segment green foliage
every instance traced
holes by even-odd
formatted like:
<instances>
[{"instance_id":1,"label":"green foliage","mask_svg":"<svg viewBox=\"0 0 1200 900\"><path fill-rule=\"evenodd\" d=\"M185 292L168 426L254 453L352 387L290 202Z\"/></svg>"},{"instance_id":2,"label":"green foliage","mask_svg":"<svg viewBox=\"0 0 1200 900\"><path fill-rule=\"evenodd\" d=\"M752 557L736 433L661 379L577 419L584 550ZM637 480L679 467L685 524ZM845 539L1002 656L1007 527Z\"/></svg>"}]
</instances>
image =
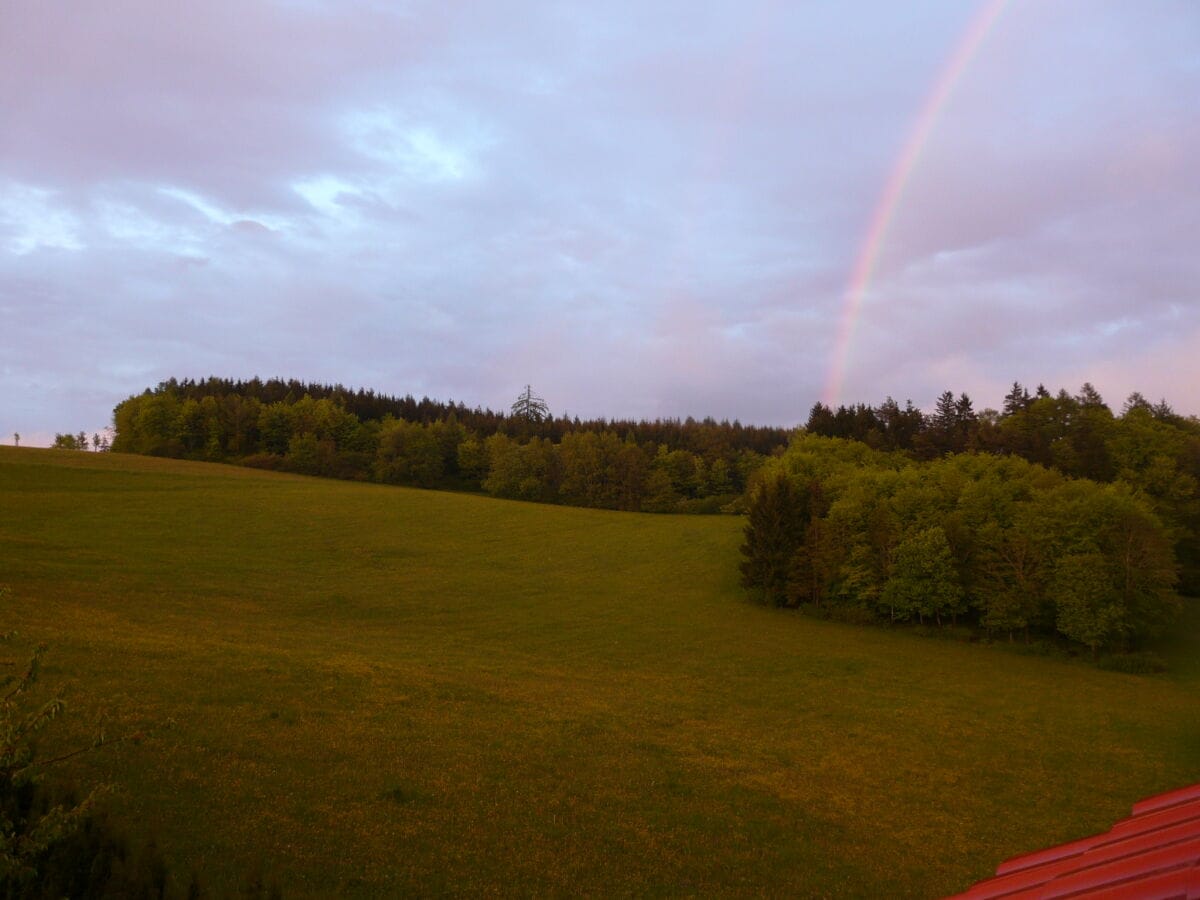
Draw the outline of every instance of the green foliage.
<instances>
[{"instance_id":1,"label":"green foliage","mask_svg":"<svg viewBox=\"0 0 1200 900\"><path fill-rule=\"evenodd\" d=\"M1068 554L1057 561L1053 582L1056 608L1056 623L1060 632L1090 648L1094 657L1098 649L1118 643L1127 631L1126 612L1114 587L1105 557L1098 552Z\"/></svg>"},{"instance_id":2,"label":"green foliage","mask_svg":"<svg viewBox=\"0 0 1200 900\"><path fill-rule=\"evenodd\" d=\"M643 485L644 497L640 508L645 512L664 513L676 512L683 498L673 483L670 473L665 467L652 465Z\"/></svg>"},{"instance_id":3,"label":"green foliage","mask_svg":"<svg viewBox=\"0 0 1200 900\"><path fill-rule=\"evenodd\" d=\"M793 559L812 514L810 498L786 476L778 475L762 481L755 490L746 528L746 539L741 548L744 559L740 565L743 585L758 590L767 602L780 606L788 603L788 583Z\"/></svg>"},{"instance_id":4,"label":"green foliage","mask_svg":"<svg viewBox=\"0 0 1200 900\"><path fill-rule=\"evenodd\" d=\"M1130 799L1196 780L1197 628L1195 614L1172 629L1171 678L1134 678L1067 661L839 624L860 612L833 595L821 603L831 622L742 603L736 564L742 523L731 517L650 516L495 501L487 497L303 478L204 463L0 447L0 543L23 629L55 635L51 661L74 680L80 706L136 699L139 717L178 720L169 737L110 754L83 754L58 770L80 785L118 778L123 790L105 803L137 840L154 835L171 870L197 866L212 898L237 896L247 871L268 861L285 889L304 896L376 897L442 894L628 895L945 896L988 874L997 859L1104 828ZM88 734L74 715L43 734L68 748ZM410 803L384 796L399 785Z\"/></svg>"},{"instance_id":5,"label":"green foliage","mask_svg":"<svg viewBox=\"0 0 1200 900\"><path fill-rule=\"evenodd\" d=\"M78 450L88 450L88 442L86 436L82 432L77 435L73 434L56 434L52 447L55 449Z\"/></svg>"},{"instance_id":6,"label":"green foliage","mask_svg":"<svg viewBox=\"0 0 1200 900\"><path fill-rule=\"evenodd\" d=\"M57 760L39 760L35 754L38 736L64 711L65 705L60 696L38 699L33 691L39 679L45 646L40 644L34 649L20 674L0 677L0 887L6 894L27 895L32 885L44 879L47 859L53 857L90 818L97 800L106 789L96 788L80 802L39 803L39 778L47 765ZM0 586L0 604L9 602L10 589Z\"/></svg>"},{"instance_id":7,"label":"green foliage","mask_svg":"<svg viewBox=\"0 0 1200 900\"><path fill-rule=\"evenodd\" d=\"M1012 520L1007 527L995 520L982 522L977 533L981 551L978 556L979 570L973 597L975 606L980 610L981 622L988 631L1006 632L1011 640L1014 632L1025 631L1042 618L1047 602L1046 566L1041 544L1027 522L1028 517L1024 509L1012 513Z\"/></svg>"},{"instance_id":8,"label":"green foliage","mask_svg":"<svg viewBox=\"0 0 1200 900\"><path fill-rule=\"evenodd\" d=\"M1074 479L1012 457L960 454L923 462L871 450L863 444L804 435L763 469L763 484L776 485L781 477L794 486L751 495L745 554L753 563L742 563L745 585L778 595L778 557L789 552L788 602L875 610L884 621L963 621L1003 635L1057 634L1096 651L1137 646L1165 633L1178 618L1182 604L1175 592L1176 570L1169 533L1142 498L1122 484L1105 485ZM778 509L779 498L805 494L822 498L789 525ZM1073 578L1084 560L1092 567L1085 578ZM1051 400L1031 400L1031 408Z\"/></svg>"},{"instance_id":9,"label":"green foliage","mask_svg":"<svg viewBox=\"0 0 1200 900\"><path fill-rule=\"evenodd\" d=\"M136 852L100 807L100 800L112 792L108 785L98 785L80 799L48 776L54 767L101 747L134 739L140 734L108 740L101 731L90 743L48 758L37 750L46 730L66 711L62 697L39 695L45 644L34 648L19 674L0 676L0 895L11 900L49 900L53 898L166 897L168 882L167 866L152 840ZM0 607L12 602L10 588L0 585ZM0 634L0 641L12 643L16 633Z\"/></svg>"},{"instance_id":10,"label":"green foliage","mask_svg":"<svg viewBox=\"0 0 1200 900\"><path fill-rule=\"evenodd\" d=\"M405 484L423 487L432 487L437 485L445 473L445 463L442 445L432 427L400 420L384 421L381 431L375 466L375 480L395 484Z\"/></svg>"},{"instance_id":11,"label":"green foliage","mask_svg":"<svg viewBox=\"0 0 1200 900\"><path fill-rule=\"evenodd\" d=\"M561 478L559 462L551 444L536 437L523 444L497 432L486 440L485 447L490 466L489 472L483 482L484 489L493 496L543 502L555 502L558 497L558 488Z\"/></svg>"},{"instance_id":12,"label":"green foliage","mask_svg":"<svg viewBox=\"0 0 1200 900\"><path fill-rule=\"evenodd\" d=\"M1102 669L1133 674L1161 674L1167 672L1169 668L1167 661L1157 653L1146 651L1111 654L1100 657L1096 662L1097 666Z\"/></svg>"},{"instance_id":13,"label":"green foliage","mask_svg":"<svg viewBox=\"0 0 1200 900\"><path fill-rule=\"evenodd\" d=\"M633 511L714 513L734 501L769 450L783 442L785 430L746 428L737 423L693 420L613 423L552 418L544 402L527 387L508 418L487 411L424 400L385 398L333 388L289 382L230 383L212 379L204 383L170 381L120 403L114 411L116 451L214 461L234 461L253 468L278 469L304 474L434 488L482 489L501 497ZM363 419L346 405L375 416Z\"/></svg>"},{"instance_id":14,"label":"green foliage","mask_svg":"<svg viewBox=\"0 0 1200 900\"><path fill-rule=\"evenodd\" d=\"M835 530L824 517L823 499L819 483L813 482L810 488L813 494L812 515L799 544L793 553L789 566L787 589L788 598L792 605L810 604L818 611L831 594L837 577L840 554Z\"/></svg>"},{"instance_id":15,"label":"green foliage","mask_svg":"<svg viewBox=\"0 0 1200 900\"><path fill-rule=\"evenodd\" d=\"M470 437L459 444L457 451L457 466L460 473L473 484L480 485L488 470L489 464L484 444L476 438Z\"/></svg>"},{"instance_id":16,"label":"green foliage","mask_svg":"<svg viewBox=\"0 0 1200 900\"><path fill-rule=\"evenodd\" d=\"M915 410L902 411L890 398L877 409L868 406L842 407L835 411L818 403L810 416L807 429L810 434L852 439L870 447L907 450L918 458L929 459L969 450L1004 456L1018 456L1071 477L1106 483L1121 482L1145 499L1166 529L1181 567L1183 590L1200 594L1200 419L1177 416L1164 401L1154 405L1135 392L1124 405L1120 415L1115 415L1091 384L1084 384L1074 396L1062 389L1054 396L1041 385L1033 394L1016 382L1004 399L1002 411L975 415L965 394L956 401L949 390L940 396L935 411L927 417Z\"/></svg>"},{"instance_id":17,"label":"green foliage","mask_svg":"<svg viewBox=\"0 0 1200 900\"><path fill-rule=\"evenodd\" d=\"M573 505L614 509L637 510L641 508L646 466L645 456L633 442L624 442L613 432L583 432L564 435L557 449L562 475L560 495L563 502Z\"/></svg>"},{"instance_id":18,"label":"green foliage","mask_svg":"<svg viewBox=\"0 0 1200 900\"><path fill-rule=\"evenodd\" d=\"M290 404L281 401L263 408L259 416L257 427L264 452L280 455L286 453L295 428L295 423Z\"/></svg>"},{"instance_id":19,"label":"green foliage","mask_svg":"<svg viewBox=\"0 0 1200 900\"><path fill-rule=\"evenodd\" d=\"M938 525L908 535L899 542L890 576L882 592L881 601L888 609L893 621L906 619L915 613L919 619L935 618L940 626L943 614L955 618L965 611L964 596L953 561L945 531Z\"/></svg>"},{"instance_id":20,"label":"green foliage","mask_svg":"<svg viewBox=\"0 0 1200 900\"><path fill-rule=\"evenodd\" d=\"M289 440L287 452L284 458L284 465L288 470L304 474L315 475L324 474L333 462L333 448L331 442L321 441L311 432L292 436Z\"/></svg>"},{"instance_id":21,"label":"green foliage","mask_svg":"<svg viewBox=\"0 0 1200 900\"><path fill-rule=\"evenodd\" d=\"M169 891L171 883L166 863L153 841L136 848L103 811L90 810L70 831L37 855L27 877L0 878L0 893L13 900L57 900L61 898L157 898L173 896ZM44 813L47 808L76 807L75 799L69 794L51 796L47 790L39 788L26 792L22 805L32 814ZM195 896L204 896L197 879L192 879L196 887Z\"/></svg>"}]
</instances>

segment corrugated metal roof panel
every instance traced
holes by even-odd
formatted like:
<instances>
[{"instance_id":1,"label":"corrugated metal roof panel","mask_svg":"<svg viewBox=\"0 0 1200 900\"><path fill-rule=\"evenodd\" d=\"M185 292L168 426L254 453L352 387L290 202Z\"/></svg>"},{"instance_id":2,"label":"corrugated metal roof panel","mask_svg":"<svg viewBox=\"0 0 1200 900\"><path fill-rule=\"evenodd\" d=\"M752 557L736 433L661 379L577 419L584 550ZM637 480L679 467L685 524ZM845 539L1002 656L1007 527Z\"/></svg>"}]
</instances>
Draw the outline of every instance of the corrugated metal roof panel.
<instances>
[{"instance_id":1,"label":"corrugated metal roof panel","mask_svg":"<svg viewBox=\"0 0 1200 900\"><path fill-rule=\"evenodd\" d=\"M978 883L959 896L962 900L1024 900L1028 898L1130 898L1134 900L1200 900L1200 783L1142 800L1133 806L1131 817L1116 823L1109 832L1012 858L999 866L995 877Z\"/></svg>"}]
</instances>

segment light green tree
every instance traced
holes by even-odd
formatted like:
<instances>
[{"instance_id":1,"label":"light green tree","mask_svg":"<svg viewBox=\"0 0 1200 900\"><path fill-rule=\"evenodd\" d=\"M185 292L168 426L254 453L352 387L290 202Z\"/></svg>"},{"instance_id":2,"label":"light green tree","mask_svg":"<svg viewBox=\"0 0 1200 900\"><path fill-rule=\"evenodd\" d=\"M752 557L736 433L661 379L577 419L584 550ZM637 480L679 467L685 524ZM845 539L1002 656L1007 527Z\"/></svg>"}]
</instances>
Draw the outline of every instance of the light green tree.
<instances>
[{"instance_id":1,"label":"light green tree","mask_svg":"<svg viewBox=\"0 0 1200 900\"><path fill-rule=\"evenodd\" d=\"M930 616L941 626L943 614L955 617L965 611L964 595L954 564L950 546L944 530L938 525L914 533L904 538L898 545L890 578L884 587L882 598L884 603L903 614L916 613L920 621Z\"/></svg>"},{"instance_id":2,"label":"light green tree","mask_svg":"<svg viewBox=\"0 0 1200 900\"><path fill-rule=\"evenodd\" d=\"M1071 554L1060 559L1056 568L1054 583L1057 629L1066 636L1089 647L1093 656L1101 649L1119 642L1124 635L1126 626L1126 611L1116 590L1104 556L1098 552Z\"/></svg>"},{"instance_id":3,"label":"light green tree","mask_svg":"<svg viewBox=\"0 0 1200 900\"><path fill-rule=\"evenodd\" d=\"M458 470L463 477L475 483L480 483L486 478L488 470L488 459L484 443L472 436L460 443L456 449Z\"/></svg>"}]
</instances>

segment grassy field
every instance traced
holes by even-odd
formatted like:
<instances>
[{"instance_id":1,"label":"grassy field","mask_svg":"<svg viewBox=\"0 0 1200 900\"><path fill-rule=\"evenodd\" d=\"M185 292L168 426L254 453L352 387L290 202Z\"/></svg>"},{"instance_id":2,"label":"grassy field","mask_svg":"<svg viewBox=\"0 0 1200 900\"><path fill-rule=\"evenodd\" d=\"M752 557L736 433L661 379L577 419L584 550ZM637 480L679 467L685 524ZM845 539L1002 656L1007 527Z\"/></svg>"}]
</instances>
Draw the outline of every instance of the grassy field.
<instances>
[{"instance_id":1,"label":"grassy field","mask_svg":"<svg viewBox=\"0 0 1200 900\"><path fill-rule=\"evenodd\" d=\"M1143 677L1101 671L1079 663L812 619L753 605L736 585L741 522L731 517L670 517L560 508L117 455L0 448L0 582L13 588L0 625L51 645L45 679L67 687L72 710L51 738L62 747L85 738L94 716L106 711L113 731L156 726L147 740L78 757L67 775L121 786L110 805L131 831L155 834L168 860L224 892L255 867L278 879L288 895L539 894L932 896L964 888L1009 855L1105 829L1139 797L1200 779L1200 643L1195 615L1172 646L1172 675Z\"/></svg>"}]
</instances>

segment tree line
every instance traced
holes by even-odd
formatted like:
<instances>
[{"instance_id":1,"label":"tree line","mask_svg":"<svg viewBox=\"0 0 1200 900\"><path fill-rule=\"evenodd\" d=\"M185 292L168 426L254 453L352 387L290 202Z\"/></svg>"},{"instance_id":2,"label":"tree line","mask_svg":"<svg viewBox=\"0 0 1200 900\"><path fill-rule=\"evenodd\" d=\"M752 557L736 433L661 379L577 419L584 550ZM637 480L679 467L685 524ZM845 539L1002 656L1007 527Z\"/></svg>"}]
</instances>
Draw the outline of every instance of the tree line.
<instances>
[{"instance_id":1,"label":"tree line","mask_svg":"<svg viewBox=\"0 0 1200 900\"><path fill-rule=\"evenodd\" d=\"M860 404L833 409L819 402L813 406L805 429L809 434L850 439L878 450L902 451L914 459L931 460L962 452L1018 457L1072 477L1108 484L1122 483L1151 507L1169 533L1182 568L1182 584L1186 592L1200 595L1200 420L1179 415L1163 400L1153 405L1137 392L1129 397L1117 415L1090 383L1073 395L1062 389L1053 395L1041 384L1032 392L1015 382L998 410L975 411L967 394L942 393L932 414L924 414L909 403L902 407L890 397L877 407Z\"/></svg>"},{"instance_id":2,"label":"tree line","mask_svg":"<svg viewBox=\"0 0 1200 900\"><path fill-rule=\"evenodd\" d=\"M751 476L769 454L784 447L789 431L707 419L635 421L555 417L529 386L507 414L422 398L392 398L366 391L280 380L236 382L212 378L202 381L168 381L119 403L114 412L113 451L226 462L314 475L434 488L481 490L500 497L616 509L667 512L716 512L742 495Z\"/></svg>"},{"instance_id":3,"label":"tree line","mask_svg":"<svg viewBox=\"0 0 1200 900\"><path fill-rule=\"evenodd\" d=\"M752 489L741 570L744 584L778 606L805 606L867 621L973 625L1002 636L1058 635L1096 652L1136 649L1171 626L1181 610L1172 535L1145 495L1122 481L1106 484L1067 475L1013 455L953 454L924 462L902 452L874 450L862 442L798 433L786 452L765 464Z\"/></svg>"},{"instance_id":4,"label":"tree line","mask_svg":"<svg viewBox=\"0 0 1200 900\"><path fill-rule=\"evenodd\" d=\"M236 381L212 378L166 381L116 406L112 450L228 462L327 476L421 486L487 491L495 496L631 510L716 511L743 495L752 475L768 456L782 452L792 431L704 419L633 421L554 416L529 387L507 413L454 403L282 379ZM1000 410L976 410L967 394L943 393L931 414L889 398L877 407L814 405L804 430L807 434L852 439L876 450L895 451L915 460L932 460L963 452L1018 457L1076 478L1126 485L1149 503L1168 531L1182 566L1185 591L1200 592L1200 421L1176 415L1166 402L1152 404L1136 393L1116 415L1089 383L1075 395L1013 385ZM87 448L84 436L66 436L56 445Z\"/></svg>"}]
</instances>

